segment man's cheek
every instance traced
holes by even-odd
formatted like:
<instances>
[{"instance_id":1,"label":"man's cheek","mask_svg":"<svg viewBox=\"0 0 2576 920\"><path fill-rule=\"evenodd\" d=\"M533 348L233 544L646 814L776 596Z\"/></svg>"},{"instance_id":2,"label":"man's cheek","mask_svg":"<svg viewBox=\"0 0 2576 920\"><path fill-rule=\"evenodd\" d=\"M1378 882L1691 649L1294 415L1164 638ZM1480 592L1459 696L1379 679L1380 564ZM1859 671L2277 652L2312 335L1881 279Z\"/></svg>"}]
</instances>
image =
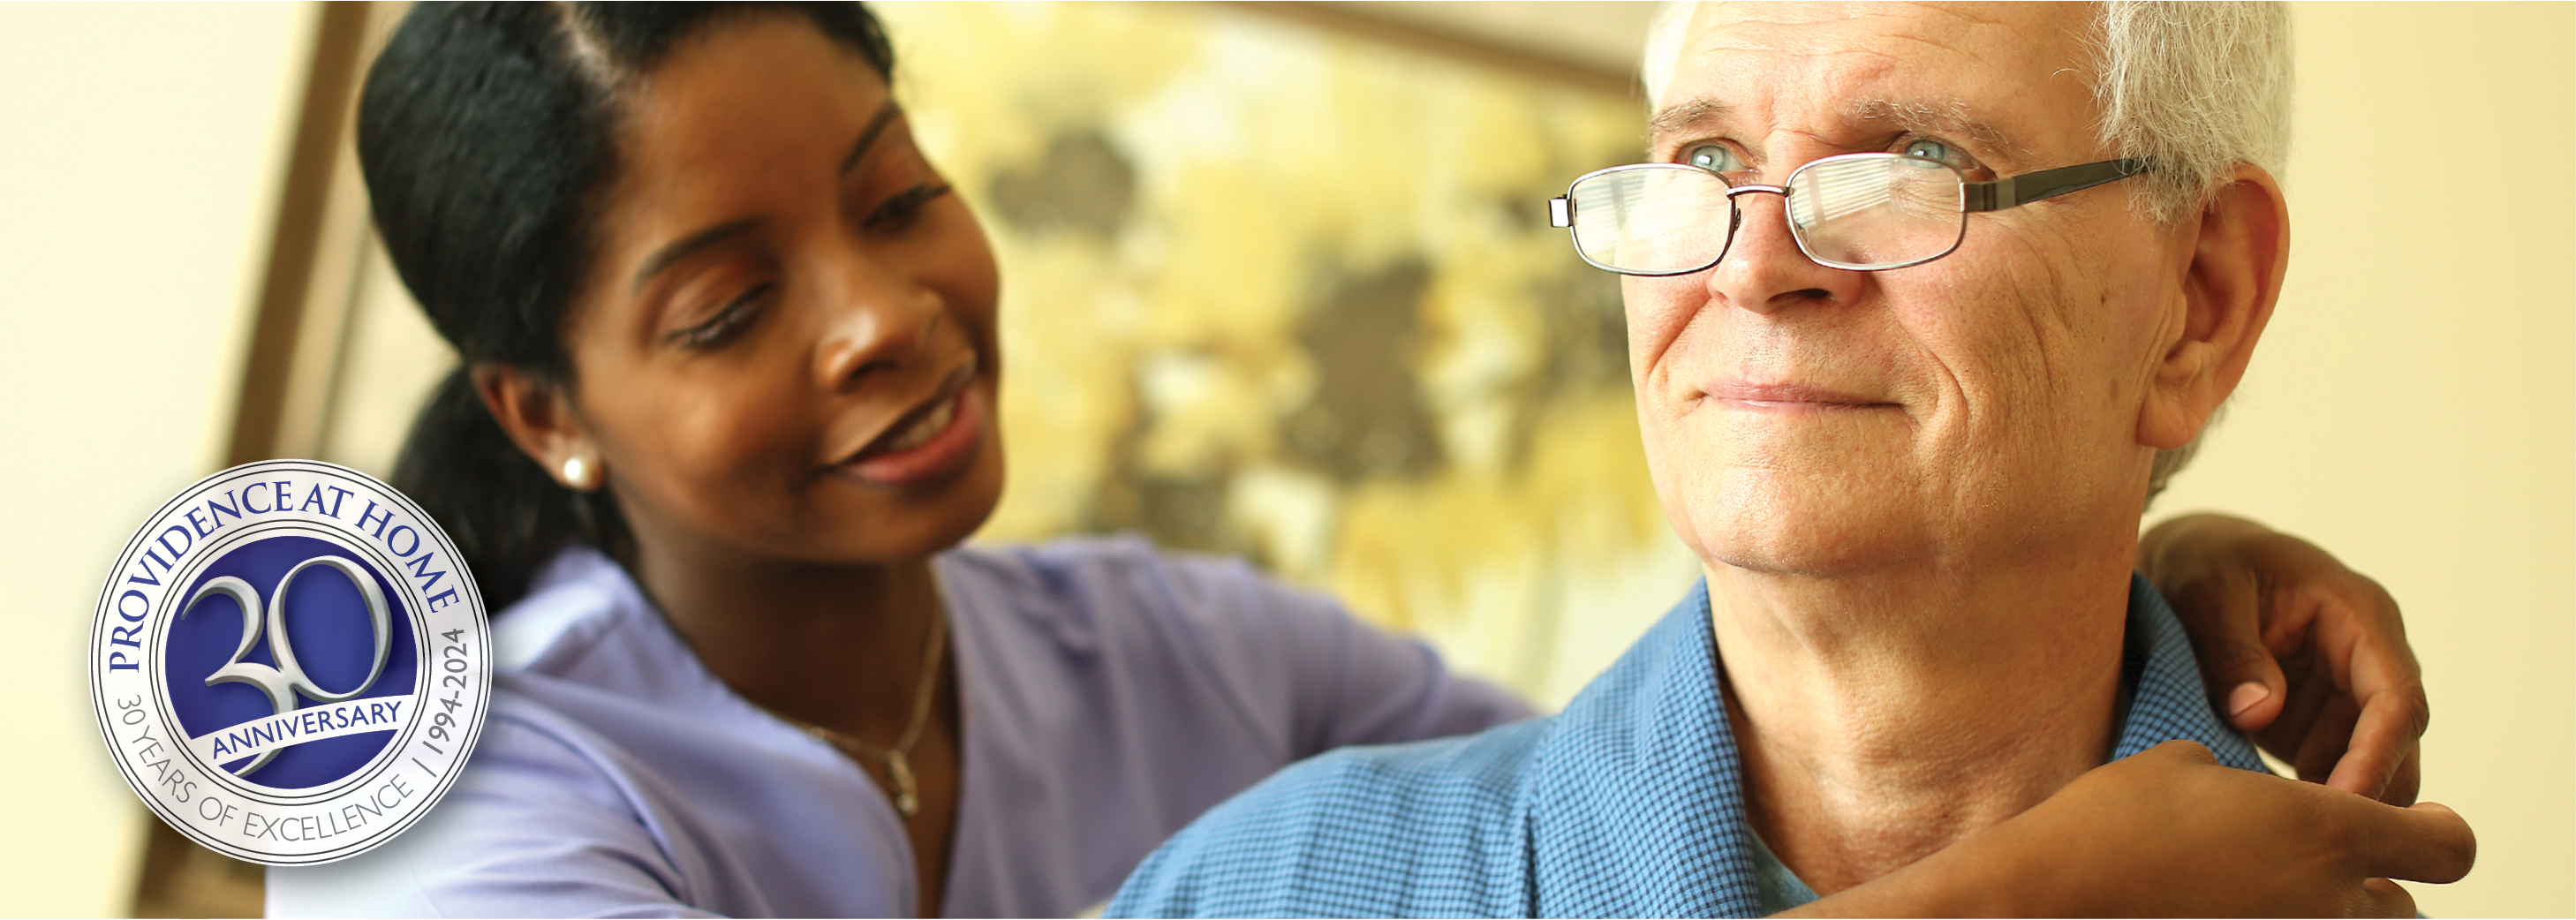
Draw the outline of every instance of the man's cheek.
<instances>
[{"instance_id":1,"label":"man's cheek","mask_svg":"<svg viewBox=\"0 0 2576 920\"><path fill-rule=\"evenodd\" d=\"M1647 368L1676 342L1692 317L1707 302L1693 276L1670 279L1622 277L1623 300L1626 307L1627 333L1633 368Z\"/></svg>"}]
</instances>

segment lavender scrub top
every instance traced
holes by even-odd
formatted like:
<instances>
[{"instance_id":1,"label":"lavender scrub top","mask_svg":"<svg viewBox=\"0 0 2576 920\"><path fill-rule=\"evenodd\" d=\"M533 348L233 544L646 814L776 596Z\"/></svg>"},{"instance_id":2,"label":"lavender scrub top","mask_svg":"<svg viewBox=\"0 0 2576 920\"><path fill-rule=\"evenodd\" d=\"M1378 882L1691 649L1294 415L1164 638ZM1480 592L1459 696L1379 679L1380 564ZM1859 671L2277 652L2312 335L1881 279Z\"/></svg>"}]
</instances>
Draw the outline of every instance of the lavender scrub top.
<instances>
[{"instance_id":1,"label":"lavender scrub top","mask_svg":"<svg viewBox=\"0 0 2576 920\"><path fill-rule=\"evenodd\" d=\"M1362 626L1330 600L1273 583L1240 562L1166 555L1138 538L1073 539L1022 548L959 548L934 563L948 604L963 712L963 781L943 908L948 916L1070 916L1100 906L1149 852L1209 808L1292 762L1342 745L1407 741L1476 731L1528 715L1525 705L1493 686L1449 674L1430 648ZM431 814L390 844L337 864L268 870L268 916L915 916L916 876L904 828L881 789L841 752L756 708L707 671L617 564L590 550L569 550L549 564L526 598L495 619L500 678L486 728L466 772Z\"/></svg>"}]
</instances>

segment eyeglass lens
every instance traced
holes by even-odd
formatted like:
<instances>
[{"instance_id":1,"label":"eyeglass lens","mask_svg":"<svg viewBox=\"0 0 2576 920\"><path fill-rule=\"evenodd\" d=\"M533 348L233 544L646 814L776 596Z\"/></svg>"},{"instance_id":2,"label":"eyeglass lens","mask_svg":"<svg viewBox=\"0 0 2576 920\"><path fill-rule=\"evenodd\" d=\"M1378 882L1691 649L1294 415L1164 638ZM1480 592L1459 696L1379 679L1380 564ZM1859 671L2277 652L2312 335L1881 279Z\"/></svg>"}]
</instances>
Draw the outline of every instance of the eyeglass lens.
<instances>
[{"instance_id":1,"label":"eyeglass lens","mask_svg":"<svg viewBox=\"0 0 2576 920\"><path fill-rule=\"evenodd\" d=\"M1716 174L1688 166L1676 168L1638 169L1597 173L1576 183L1569 193L1573 212L1573 239L1580 252L1592 263L1612 270L1660 273L1692 271L1714 263L1728 245L1728 185Z\"/></svg>"},{"instance_id":2,"label":"eyeglass lens","mask_svg":"<svg viewBox=\"0 0 2576 920\"><path fill-rule=\"evenodd\" d=\"M1964 233L1965 215L1961 209L1961 175L1944 163L1900 155L1857 154L1817 160L1791 174L1786 202L1791 229L1809 258L1836 268L1867 269L1898 267L1936 258L1955 248ZM1717 174L1685 166L1607 171L1580 180L1570 192L1575 244L1591 262L1613 270L1643 274L1677 274L1712 266L1726 251L1731 220L1726 182Z\"/></svg>"}]
</instances>

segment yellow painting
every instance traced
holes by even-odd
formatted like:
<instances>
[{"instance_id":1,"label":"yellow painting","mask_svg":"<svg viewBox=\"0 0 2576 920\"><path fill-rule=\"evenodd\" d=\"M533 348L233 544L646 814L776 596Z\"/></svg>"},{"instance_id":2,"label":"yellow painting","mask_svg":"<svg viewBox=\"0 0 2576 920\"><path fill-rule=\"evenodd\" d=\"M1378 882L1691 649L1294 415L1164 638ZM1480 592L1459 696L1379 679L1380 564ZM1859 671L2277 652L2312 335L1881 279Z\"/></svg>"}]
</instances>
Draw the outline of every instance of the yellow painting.
<instances>
[{"instance_id":1,"label":"yellow painting","mask_svg":"<svg viewBox=\"0 0 2576 920\"><path fill-rule=\"evenodd\" d=\"M1696 568L1668 534L1647 480L1631 400L1617 283L1579 261L1543 207L1576 174L1639 157L1643 104L1636 98L1230 7L1210 5L879 3L898 54L897 88L931 154L984 219L1003 265L1004 422L1012 482L985 539L1035 539L1071 532L1137 530L1170 547L1243 555L1286 579L1337 594L1366 617L1431 638L1459 665L1558 703L1687 588Z\"/></svg>"}]
</instances>

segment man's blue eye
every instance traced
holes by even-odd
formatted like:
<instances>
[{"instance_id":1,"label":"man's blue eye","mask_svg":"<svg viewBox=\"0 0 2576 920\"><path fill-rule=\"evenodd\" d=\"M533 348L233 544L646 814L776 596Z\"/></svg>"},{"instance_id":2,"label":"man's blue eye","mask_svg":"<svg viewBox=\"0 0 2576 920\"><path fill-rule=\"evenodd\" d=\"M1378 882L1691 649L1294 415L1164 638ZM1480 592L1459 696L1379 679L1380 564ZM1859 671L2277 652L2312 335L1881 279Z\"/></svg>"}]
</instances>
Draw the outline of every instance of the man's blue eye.
<instances>
[{"instance_id":1,"label":"man's blue eye","mask_svg":"<svg viewBox=\"0 0 2576 920\"><path fill-rule=\"evenodd\" d=\"M1951 161L1953 156L1949 147L1942 142L1931 140L1914 140L1902 150L1905 155L1934 160L1947 163Z\"/></svg>"},{"instance_id":2,"label":"man's blue eye","mask_svg":"<svg viewBox=\"0 0 2576 920\"><path fill-rule=\"evenodd\" d=\"M1686 153L1684 163L1715 172L1729 172L1742 170L1743 166L1731 151L1720 145L1709 144L1690 148Z\"/></svg>"}]
</instances>

